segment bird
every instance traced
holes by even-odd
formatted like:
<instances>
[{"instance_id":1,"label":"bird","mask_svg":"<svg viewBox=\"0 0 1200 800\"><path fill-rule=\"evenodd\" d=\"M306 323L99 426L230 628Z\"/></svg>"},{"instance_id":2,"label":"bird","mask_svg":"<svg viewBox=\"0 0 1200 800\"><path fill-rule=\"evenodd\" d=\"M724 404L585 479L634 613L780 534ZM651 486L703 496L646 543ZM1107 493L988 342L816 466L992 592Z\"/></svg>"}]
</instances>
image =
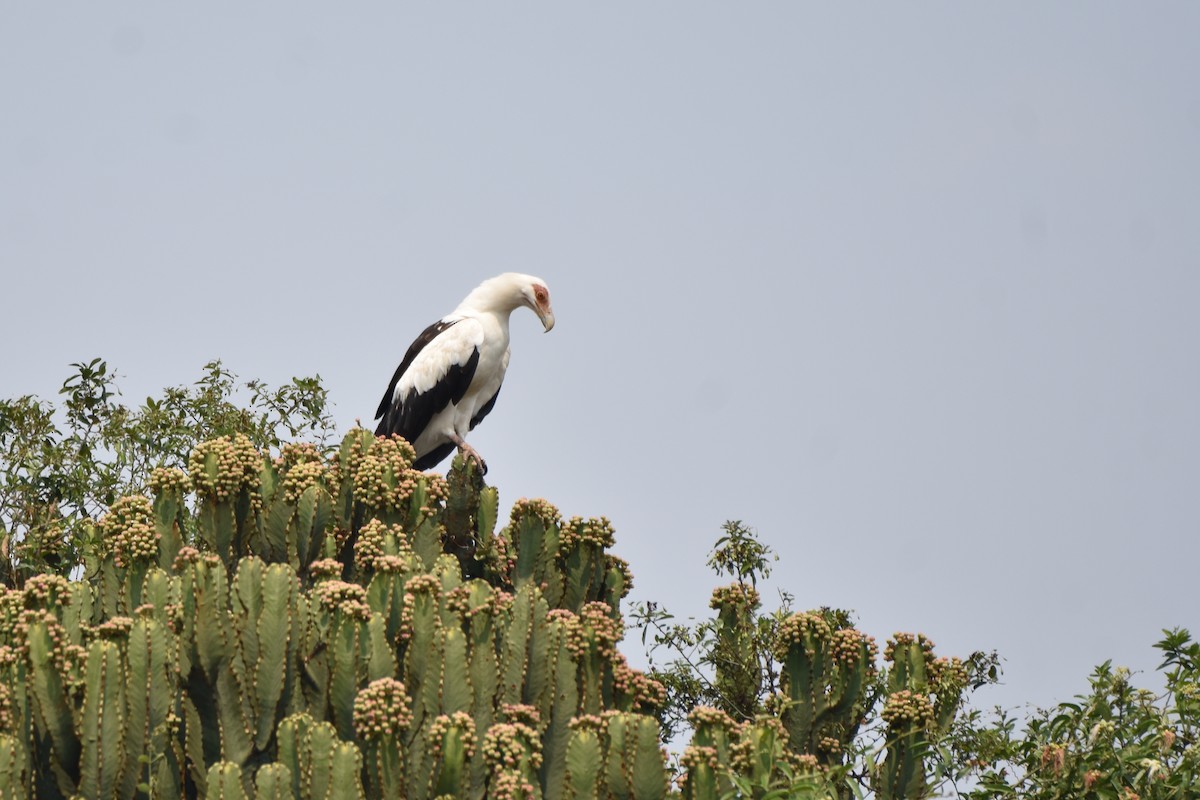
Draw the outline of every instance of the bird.
<instances>
[{"instance_id":1,"label":"bird","mask_svg":"<svg viewBox=\"0 0 1200 800\"><path fill-rule=\"evenodd\" d=\"M425 328L408 349L393 376L376 412L377 436L400 435L415 448L414 469L425 470L434 467L457 448L466 457L476 461L482 474L487 474L486 462L464 439L494 407L510 359L509 332L510 313L523 306L531 309L539 318L546 333L554 327L555 319L546 282L534 276L509 272L483 281L449 314Z\"/></svg>"}]
</instances>

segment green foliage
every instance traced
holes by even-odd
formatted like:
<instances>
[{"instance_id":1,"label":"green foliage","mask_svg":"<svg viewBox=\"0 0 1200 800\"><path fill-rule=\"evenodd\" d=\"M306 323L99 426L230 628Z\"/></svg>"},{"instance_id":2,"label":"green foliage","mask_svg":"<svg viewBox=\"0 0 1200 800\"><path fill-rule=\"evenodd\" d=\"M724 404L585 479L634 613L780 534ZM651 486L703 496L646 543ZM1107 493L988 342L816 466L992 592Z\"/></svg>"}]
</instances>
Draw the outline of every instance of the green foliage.
<instances>
[{"instance_id":1,"label":"green foliage","mask_svg":"<svg viewBox=\"0 0 1200 800\"><path fill-rule=\"evenodd\" d=\"M1129 671L1102 664L1091 677L1091 693L1021 721L1000 710L993 719L964 705L971 691L998 680L998 656L979 652L964 660L936 657L932 642L920 634L897 633L886 643L880 664L873 642L855 629L848 613L829 609L794 614L789 596L782 594L779 610L763 613L757 589L773 560L770 550L739 522L727 523L709 564L736 581L713 592L714 618L690 625L676 624L668 612L653 603L636 607L632 616L651 649L652 675L665 684L668 701L658 710L667 731L675 736L687 724L694 736L679 760L683 797L923 798L950 794L982 800L1009 798L1104 800L1199 797L1200 770L1200 647L1185 630L1167 631L1157 646L1163 653L1161 693L1133 687ZM654 655L665 651L671 660L655 665Z\"/></svg>"},{"instance_id":2,"label":"green foliage","mask_svg":"<svg viewBox=\"0 0 1200 800\"><path fill-rule=\"evenodd\" d=\"M980 653L967 660L935 658L932 645L924 636L898 633L887 643L882 666L873 640L856 629L848 612L824 608L798 614L791 609L792 597L783 594L778 610L762 612L758 583L768 576L775 555L740 522L728 522L708 562L717 574L732 576L735 582L712 592L714 618L691 625L676 624L668 612L653 603L635 607L632 617L651 649L652 675L666 686L667 702L659 711L664 728L673 735L690 724L694 738L680 760L685 797L850 797L872 792L880 798L927 797L969 770L963 763L950 763L944 755L961 734L955 726L966 691L994 679L995 657ZM654 654L666 651L668 663L655 665Z\"/></svg>"},{"instance_id":3,"label":"green foliage","mask_svg":"<svg viewBox=\"0 0 1200 800\"><path fill-rule=\"evenodd\" d=\"M276 449L296 437L313 438L323 446L334 432L326 392L318 377L296 379L275 389L259 381L240 382L218 360L205 365L202 377L191 386L172 387L134 407L122 404L115 374L103 360L72 364L76 372L63 383L61 409L30 395L0 402L0 583L20 587L29 576L45 571L66 575L79 563L90 539L95 538L94 524L119 497L144 491L154 468L184 468L197 442L238 434L246 436L254 449Z\"/></svg>"},{"instance_id":4,"label":"green foliage","mask_svg":"<svg viewBox=\"0 0 1200 800\"><path fill-rule=\"evenodd\" d=\"M598 746L591 786L601 795L642 798L665 797L668 779L653 708L662 700L662 687L629 667L615 647L623 632L619 602L630 584L626 565L605 551L613 539L607 520L563 519L543 500L519 500L504 527L497 531L497 493L483 484L476 465L456 459L448 478L414 471L409 444L355 428L337 448L284 444L273 458L243 432L205 440L140 478L150 495L125 494L77 509L78 535L54 569L24 546L11 549L9 575L25 578L0 589L0 796L166 798L565 797L580 778L569 771L568 754L581 723L596 733ZM73 402L68 417L86 423L107 413L107 397L90 406ZM104 383L100 367L88 367L87 381ZM13 533L22 545L30 528Z\"/></svg>"},{"instance_id":5,"label":"green foliage","mask_svg":"<svg viewBox=\"0 0 1200 800\"><path fill-rule=\"evenodd\" d=\"M500 529L498 496L473 464L456 459L447 477L416 472L410 444L356 427L332 447L325 392L317 379L296 380L279 390L248 381L244 406L235 405L236 378L214 361L199 382L126 409L104 361L76 365L60 410L29 396L0 405L0 797L257 798L661 798L672 792L661 744L688 726L694 736L675 764L677 794L687 798L923 798L949 791L972 798L1185 798L1200 781L1200 648L1184 630L1165 632L1162 693L1133 689L1128 672L1103 664L1092 677L1092 693L1019 724L1003 712L991 721L964 705L969 692L998 679L998 657L940 658L923 635L896 633L880 653L847 612L824 608L798 613L785 593L774 610L763 611L759 589L776 557L750 528L727 522L708 564L733 582L712 592L712 619L681 625L654 603L636 607L633 617L653 651L650 675L631 669L616 647L625 632L620 603L633 583L627 564L609 553L614 532L606 519L565 519L545 500L518 500ZM287 444L295 436L315 436L317 444Z\"/></svg>"},{"instance_id":6,"label":"green foliage","mask_svg":"<svg viewBox=\"0 0 1200 800\"><path fill-rule=\"evenodd\" d=\"M971 743L980 765L977 787L965 795L975 799L1026 798L1037 800L1068 797L1083 800L1160 800L1197 797L1200 784L1200 647L1185 629L1164 630L1164 638L1155 645L1164 654L1159 673L1164 685L1160 692L1134 687L1130 671L1104 662L1090 676L1091 692L1054 708L1040 711L1020 727L1005 713L992 725L972 731Z\"/></svg>"},{"instance_id":7,"label":"green foliage","mask_svg":"<svg viewBox=\"0 0 1200 800\"><path fill-rule=\"evenodd\" d=\"M667 691L667 701L659 713L668 739L673 738L687 726L688 715L694 707L716 707L739 721L752 720L761 707L763 696L778 690L778 666L772 655L774 629L790 609L791 598L785 595L779 611L769 615L758 613L761 605L756 583L769 575L769 563L775 559L769 548L739 522L727 522L708 562L718 574L734 575L736 583L714 591L711 606L719 611L717 618L690 625L675 622L673 616L656 601L635 605L630 613L635 627L640 628L642 644L649 648L650 660ZM665 650L671 658L666 664L655 664L654 654Z\"/></svg>"}]
</instances>

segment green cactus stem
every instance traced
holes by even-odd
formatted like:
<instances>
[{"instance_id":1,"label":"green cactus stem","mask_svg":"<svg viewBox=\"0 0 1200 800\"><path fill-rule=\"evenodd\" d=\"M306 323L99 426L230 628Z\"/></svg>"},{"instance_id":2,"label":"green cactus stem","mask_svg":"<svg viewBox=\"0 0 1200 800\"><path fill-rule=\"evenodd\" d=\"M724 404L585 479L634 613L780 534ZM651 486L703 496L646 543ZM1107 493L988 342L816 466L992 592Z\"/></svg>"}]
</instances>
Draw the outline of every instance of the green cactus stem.
<instances>
[{"instance_id":1,"label":"green cactus stem","mask_svg":"<svg viewBox=\"0 0 1200 800\"><path fill-rule=\"evenodd\" d=\"M332 460L308 445L289 445L270 461L240 436L220 438L194 448L188 471L158 469L150 481L149 497L122 497L85 542L86 579L31 575L23 591L0 590L0 799L19 797L225 798L494 797L662 797L666 772L652 711L662 687L629 667L615 647L624 632L618 604L630 585L627 565L610 555L612 528L605 519L563 519L546 501L518 501L505 529L497 534L498 492L483 484L475 464L456 461L447 480L411 470L411 446L352 430Z\"/></svg>"},{"instance_id":2,"label":"green cactus stem","mask_svg":"<svg viewBox=\"0 0 1200 800\"><path fill-rule=\"evenodd\" d=\"M112 797L116 792L125 757L123 730L125 726L125 676L119 647L112 641L96 640L90 647L87 658L87 669L82 718L82 744L79 792L88 797Z\"/></svg>"},{"instance_id":3,"label":"green cactus stem","mask_svg":"<svg viewBox=\"0 0 1200 800\"><path fill-rule=\"evenodd\" d=\"M127 713L125 718L124 743L126 766L121 794L125 797L150 796L149 787L156 779L156 762L164 757L172 731L170 717L178 690L173 654L176 647L174 634L161 622L153 617L143 617L133 622L126 648L127 675L126 680Z\"/></svg>"},{"instance_id":4,"label":"green cactus stem","mask_svg":"<svg viewBox=\"0 0 1200 800\"><path fill-rule=\"evenodd\" d=\"M75 704L60 668L67 666L67 662L80 660L79 655L67 644L60 623L48 612L42 612L43 616L29 623L27 635L28 686L37 734L49 743L55 782L64 796L72 795L79 780L82 747L74 725Z\"/></svg>"},{"instance_id":5,"label":"green cactus stem","mask_svg":"<svg viewBox=\"0 0 1200 800\"><path fill-rule=\"evenodd\" d=\"M653 718L638 714L618 713L606 717L605 730L608 742L604 776L610 795L638 800L655 800L666 796L668 782L659 742L658 724Z\"/></svg>"},{"instance_id":6,"label":"green cactus stem","mask_svg":"<svg viewBox=\"0 0 1200 800\"><path fill-rule=\"evenodd\" d=\"M273 763L262 766L255 775L255 800L293 800L295 796L292 791L291 778L291 772L285 765L278 763Z\"/></svg>"},{"instance_id":7,"label":"green cactus stem","mask_svg":"<svg viewBox=\"0 0 1200 800\"><path fill-rule=\"evenodd\" d=\"M207 788L205 794L206 800L247 800L242 783L242 769L234 763L220 762L215 764L209 769L207 777Z\"/></svg>"},{"instance_id":8,"label":"green cactus stem","mask_svg":"<svg viewBox=\"0 0 1200 800\"><path fill-rule=\"evenodd\" d=\"M756 645L755 613L760 606L759 593L752 587L739 582L714 590L710 604L718 612L713 657L715 669L715 687L722 709L738 722L750 721L755 715L762 686L763 671Z\"/></svg>"},{"instance_id":9,"label":"green cactus stem","mask_svg":"<svg viewBox=\"0 0 1200 800\"><path fill-rule=\"evenodd\" d=\"M440 715L428 726L426 734L429 740L428 750L431 754L434 767L431 773L435 777L432 788L432 796L437 797L448 795L467 796L470 786L470 763L475 747L475 725L470 715L464 712L456 712L449 715Z\"/></svg>"},{"instance_id":10,"label":"green cactus stem","mask_svg":"<svg viewBox=\"0 0 1200 800\"><path fill-rule=\"evenodd\" d=\"M26 791L28 786L27 755L24 745L14 736L7 734L0 734L0 800L22 800L27 796Z\"/></svg>"},{"instance_id":11,"label":"green cactus stem","mask_svg":"<svg viewBox=\"0 0 1200 800\"><path fill-rule=\"evenodd\" d=\"M793 752L815 754L824 765L841 763L845 748L854 737L866 708L868 680L874 673L875 646L871 639L853 628L836 629L818 612L790 614L779 626L776 654L782 665L781 676L784 705L782 717Z\"/></svg>"},{"instance_id":12,"label":"green cactus stem","mask_svg":"<svg viewBox=\"0 0 1200 800\"><path fill-rule=\"evenodd\" d=\"M251 540L257 536L262 498L260 493L263 458L245 435L239 434L207 441L197 446L190 456L188 469L199 503L199 530L201 537L231 572L238 557L247 552Z\"/></svg>"},{"instance_id":13,"label":"green cactus stem","mask_svg":"<svg viewBox=\"0 0 1200 800\"><path fill-rule=\"evenodd\" d=\"M690 713L688 719L693 727L692 743L681 758L681 766L685 769L684 796L692 798L712 798L724 795L733 790L728 776L733 738L737 725L727 713L717 708L699 706ZM718 769L718 765L723 765L724 769Z\"/></svg>"},{"instance_id":14,"label":"green cactus stem","mask_svg":"<svg viewBox=\"0 0 1200 800\"><path fill-rule=\"evenodd\" d=\"M925 756L929 749L928 731L934 720L934 709L928 698L922 694L906 690L901 690L888 695L881 715L887 725L887 754L880 769L877 788L881 796L887 798L910 798L918 800L929 795L925 769Z\"/></svg>"},{"instance_id":15,"label":"green cactus stem","mask_svg":"<svg viewBox=\"0 0 1200 800\"><path fill-rule=\"evenodd\" d=\"M600 777L604 759L599 733L601 722L598 716L578 718L574 724L569 740L566 756L566 770L567 776L564 797L570 800L600 797Z\"/></svg>"},{"instance_id":16,"label":"green cactus stem","mask_svg":"<svg viewBox=\"0 0 1200 800\"><path fill-rule=\"evenodd\" d=\"M404 739L412 720L408 696L403 683L390 678L383 678L373 682L356 697L354 705L354 727L358 739L364 745L366 788L373 797L405 797Z\"/></svg>"}]
</instances>

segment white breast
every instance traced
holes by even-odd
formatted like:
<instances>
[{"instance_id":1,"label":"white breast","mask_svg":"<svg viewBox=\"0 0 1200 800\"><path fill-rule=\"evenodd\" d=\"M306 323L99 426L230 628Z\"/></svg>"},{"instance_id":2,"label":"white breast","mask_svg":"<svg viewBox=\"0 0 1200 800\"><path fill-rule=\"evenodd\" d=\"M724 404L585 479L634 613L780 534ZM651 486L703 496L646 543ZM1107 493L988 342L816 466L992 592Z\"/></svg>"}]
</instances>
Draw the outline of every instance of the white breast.
<instances>
[{"instance_id":1,"label":"white breast","mask_svg":"<svg viewBox=\"0 0 1200 800\"><path fill-rule=\"evenodd\" d=\"M471 384L463 398L457 404L452 403L436 414L414 444L418 454L423 454L450 440L452 433L464 439L470 429L470 422L484 405L496 394L502 383L510 357L507 319L493 314L479 314L455 324L447 333L456 332L453 343L446 343L460 350L455 363L465 363L474 349L479 349L479 358ZM434 384L436 380L432 370L428 374L410 369L415 374L407 381L408 387L419 392Z\"/></svg>"}]
</instances>

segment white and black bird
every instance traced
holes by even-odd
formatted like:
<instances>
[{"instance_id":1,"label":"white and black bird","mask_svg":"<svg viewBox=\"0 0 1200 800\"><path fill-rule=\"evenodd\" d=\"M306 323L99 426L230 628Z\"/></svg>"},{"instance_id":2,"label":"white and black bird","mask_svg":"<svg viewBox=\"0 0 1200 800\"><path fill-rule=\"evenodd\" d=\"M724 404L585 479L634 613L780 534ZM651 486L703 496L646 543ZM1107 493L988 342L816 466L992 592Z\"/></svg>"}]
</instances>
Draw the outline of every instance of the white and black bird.
<instances>
[{"instance_id":1,"label":"white and black bird","mask_svg":"<svg viewBox=\"0 0 1200 800\"><path fill-rule=\"evenodd\" d=\"M400 435L412 444L416 452L415 469L430 469L458 448L467 457L474 458L486 473L486 464L464 438L494 407L510 358L509 321L511 312L524 305L536 313L548 333L556 323L545 281L525 274L506 273L482 282L448 315L426 328L408 348L379 406L375 418L380 420L375 435Z\"/></svg>"}]
</instances>

